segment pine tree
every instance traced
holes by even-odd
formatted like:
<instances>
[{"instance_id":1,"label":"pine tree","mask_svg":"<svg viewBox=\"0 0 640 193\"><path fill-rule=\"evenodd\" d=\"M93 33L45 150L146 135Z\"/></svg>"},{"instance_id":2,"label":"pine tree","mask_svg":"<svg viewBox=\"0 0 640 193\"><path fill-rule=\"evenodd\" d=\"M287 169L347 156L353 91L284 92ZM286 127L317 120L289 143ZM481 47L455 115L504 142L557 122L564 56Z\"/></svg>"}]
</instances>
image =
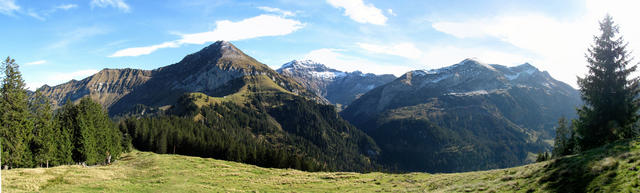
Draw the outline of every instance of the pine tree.
<instances>
[{"instance_id":1,"label":"pine tree","mask_svg":"<svg viewBox=\"0 0 640 193\"><path fill-rule=\"evenodd\" d=\"M558 125L556 129L556 135L554 144L554 148L552 152L552 157L557 157L572 154L574 149L574 144L573 140L574 134L573 130L567 125L567 121L565 117L561 117L558 122Z\"/></svg>"},{"instance_id":2,"label":"pine tree","mask_svg":"<svg viewBox=\"0 0 640 193\"><path fill-rule=\"evenodd\" d=\"M58 110L55 116L54 127L57 131L55 132L59 133L59 137L56 138L56 146L58 149L55 158L58 164L70 164L74 162L73 158L74 146L74 128L77 124L75 122L76 109L74 107L73 103L68 99L65 104Z\"/></svg>"},{"instance_id":3,"label":"pine tree","mask_svg":"<svg viewBox=\"0 0 640 193\"><path fill-rule=\"evenodd\" d=\"M101 105L86 97L81 99L79 103L75 107L75 123L77 124L73 129L75 145L74 157L74 161L79 162L85 162L90 165L104 163L109 155L115 158L122 152L122 147L121 143L122 139L122 135L120 131L110 119L107 112L104 111Z\"/></svg>"},{"instance_id":4,"label":"pine tree","mask_svg":"<svg viewBox=\"0 0 640 193\"><path fill-rule=\"evenodd\" d=\"M630 59L626 50L627 43L623 41L622 37L616 37L620 29L614 23L611 17L607 15L600 24L601 35L594 37L594 43L586 55L588 63L589 73L586 77L578 79L581 95L585 105L578 110L579 118L577 122L577 131L579 135L578 141L581 149L586 150L620 139L632 137L637 134L637 128L633 126L638 120L638 115L639 105L636 97L639 93L638 78L629 78L630 74L636 70L636 65L629 66Z\"/></svg>"},{"instance_id":5,"label":"pine tree","mask_svg":"<svg viewBox=\"0 0 640 193\"><path fill-rule=\"evenodd\" d=\"M30 101L30 107L33 114L33 119L34 127L33 131L34 137L32 149L36 163L49 167L49 165L55 161L55 157L58 149L56 143L56 139L60 134L54 126L50 101L40 92L36 90L35 96Z\"/></svg>"},{"instance_id":6,"label":"pine tree","mask_svg":"<svg viewBox=\"0 0 640 193\"><path fill-rule=\"evenodd\" d=\"M2 86L0 89L0 134L3 149L2 153L3 161L2 165L8 165L11 167L32 167L32 155L29 147L29 143L31 139L32 129L32 124L28 107L28 103L27 92L25 88L25 84L20 73L18 64L16 64L14 59L7 57L5 61L1 64L4 71L4 76L2 80Z\"/></svg>"}]
</instances>

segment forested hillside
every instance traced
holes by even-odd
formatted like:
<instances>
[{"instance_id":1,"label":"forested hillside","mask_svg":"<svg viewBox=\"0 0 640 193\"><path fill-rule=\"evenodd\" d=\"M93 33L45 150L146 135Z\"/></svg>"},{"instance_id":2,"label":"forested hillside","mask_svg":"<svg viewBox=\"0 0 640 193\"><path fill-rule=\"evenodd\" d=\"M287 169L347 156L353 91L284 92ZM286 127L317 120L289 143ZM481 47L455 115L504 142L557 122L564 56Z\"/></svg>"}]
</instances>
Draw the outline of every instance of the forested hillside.
<instances>
[{"instance_id":1,"label":"forested hillside","mask_svg":"<svg viewBox=\"0 0 640 193\"><path fill-rule=\"evenodd\" d=\"M247 82L240 93L222 98L211 97L200 93L186 94L167 114L142 118L130 118L120 124L122 130L126 130L129 135L133 137L133 144L137 149L165 153L172 153L216 158L253 164L265 167L292 168L310 171L371 171L380 169L374 160L380 151L371 138L339 117L333 106L318 104L308 99L283 92L265 89L263 82L270 80L261 78L246 78L242 82Z\"/></svg>"}]
</instances>

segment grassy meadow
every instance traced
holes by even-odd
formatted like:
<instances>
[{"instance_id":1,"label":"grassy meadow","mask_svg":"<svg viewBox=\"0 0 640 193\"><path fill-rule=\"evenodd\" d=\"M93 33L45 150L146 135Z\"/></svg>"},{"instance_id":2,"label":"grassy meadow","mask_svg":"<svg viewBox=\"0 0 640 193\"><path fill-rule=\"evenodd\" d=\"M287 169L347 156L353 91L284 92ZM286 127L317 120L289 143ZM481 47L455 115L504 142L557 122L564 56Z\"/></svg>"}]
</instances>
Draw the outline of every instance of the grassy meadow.
<instances>
[{"instance_id":1,"label":"grassy meadow","mask_svg":"<svg viewBox=\"0 0 640 193\"><path fill-rule=\"evenodd\" d=\"M640 140L631 140L610 145L573 156L512 168L473 172L444 174L412 173L398 174L380 173L322 172L307 172L289 169L273 169L215 159L134 151L123 155L121 159L111 165L90 167L74 166L62 166L50 168L16 169L2 171L2 191L7 192L602 192L640 192Z\"/></svg>"}]
</instances>

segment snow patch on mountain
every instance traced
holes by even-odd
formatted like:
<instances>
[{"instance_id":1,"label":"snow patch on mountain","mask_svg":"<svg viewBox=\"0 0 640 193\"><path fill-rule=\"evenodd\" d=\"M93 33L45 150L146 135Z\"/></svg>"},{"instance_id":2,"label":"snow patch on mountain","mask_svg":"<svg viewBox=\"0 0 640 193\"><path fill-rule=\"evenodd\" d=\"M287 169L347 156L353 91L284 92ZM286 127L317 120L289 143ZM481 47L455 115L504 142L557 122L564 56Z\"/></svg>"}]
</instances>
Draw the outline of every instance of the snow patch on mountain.
<instances>
[{"instance_id":1,"label":"snow patch on mountain","mask_svg":"<svg viewBox=\"0 0 640 193\"><path fill-rule=\"evenodd\" d=\"M312 71L311 74L315 77L326 79L333 79L346 76L346 73L344 72L336 72L326 71L320 72Z\"/></svg>"},{"instance_id":2,"label":"snow patch on mountain","mask_svg":"<svg viewBox=\"0 0 640 193\"><path fill-rule=\"evenodd\" d=\"M455 93L456 92L449 93L446 95L461 96L472 96L481 95L485 95L489 94L489 92L485 90L476 90L474 91L465 92Z\"/></svg>"}]
</instances>

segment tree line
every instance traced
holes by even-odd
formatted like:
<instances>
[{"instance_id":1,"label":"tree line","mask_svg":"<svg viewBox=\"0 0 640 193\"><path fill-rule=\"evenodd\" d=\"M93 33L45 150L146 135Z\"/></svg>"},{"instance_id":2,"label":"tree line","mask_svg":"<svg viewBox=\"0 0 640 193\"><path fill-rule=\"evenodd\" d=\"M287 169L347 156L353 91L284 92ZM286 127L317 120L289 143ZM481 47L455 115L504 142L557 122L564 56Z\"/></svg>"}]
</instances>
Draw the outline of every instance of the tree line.
<instances>
[{"instance_id":1,"label":"tree line","mask_svg":"<svg viewBox=\"0 0 640 193\"><path fill-rule=\"evenodd\" d=\"M118 158L121 153L129 148L125 138L108 116L108 114L101 105L86 97L81 99L77 104L67 101L65 105L54 112L50 100L38 91L32 93L25 89L25 84L15 60L8 57L2 63L3 76L0 91L0 131L2 156L1 165L6 168L29 167L46 167L65 164L82 163L90 165L107 163Z\"/></svg>"},{"instance_id":2,"label":"tree line","mask_svg":"<svg viewBox=\"0 0 640 193\"><path fill-rule=\"evenodd\" d=\"M638 77L631 77L632 73L636 71L637 64L631 64L631 57L627 49L627 44L619 34L619 26L614 23L612 18L608 14L600 23L601 34L594 37L594 42L587 52L586 57L588 64L589 73L583 78L578 77L578 84L584 105L577 109L578 119L568 121L564 118L560 118L556 131L556 135L552 157L567 155L595 148L620 140L636 138L640 133L639 116L640 102L638 95L640 91L640 82ZM545 156L541 155L539 160L544 160Z\"/></svg>"}]
</instances>

